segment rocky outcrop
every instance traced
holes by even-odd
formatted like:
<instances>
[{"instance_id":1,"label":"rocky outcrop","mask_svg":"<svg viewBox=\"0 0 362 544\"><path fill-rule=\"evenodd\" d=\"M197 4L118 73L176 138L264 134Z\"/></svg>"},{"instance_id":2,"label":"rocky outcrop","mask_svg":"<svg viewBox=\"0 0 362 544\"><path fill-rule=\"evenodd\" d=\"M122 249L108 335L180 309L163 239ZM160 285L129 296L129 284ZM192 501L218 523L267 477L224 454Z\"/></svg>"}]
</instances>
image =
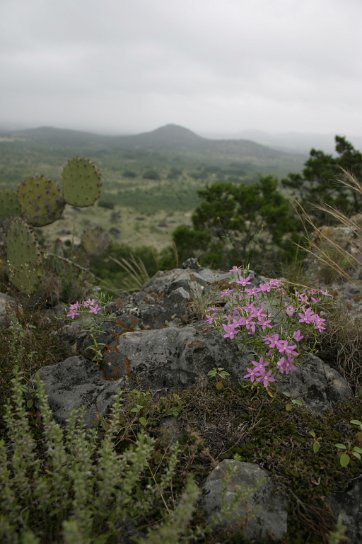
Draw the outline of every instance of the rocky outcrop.
<instances>
[{"instance_id":1,"label":"rocky outcrop","mask_svg":"<svg viewBox=\"0 0 362 544\"><path fill-rule=\"evenodd\" d=\"M39 372L49 399L49 403L57 421L64 423L69 417L72 410L83 408L86 425L90 426L109 411L115 391L119 388L136 388L159 393L187 388L196 384L203 386L208 382L208 371L219 366L228 371L231 382L239 383L255 355L242 346L224 338L201 318L210 302L216 300L219 306L225 303L217 297L218 292L227 286L228 274L201 268L191 262L192 268L158 273L136 294L115 300L108 308L116 318L104 322L96 340L106 346L100 366L90 360L89 338L82 330L82 322L74 321L64 327L63 336L75 355L54 365L43 367ZM287 501L265 470L254 464L229 459L221 462L208 476L203 487L202 507L211 527L251 543L285 541L287 530ZM316 356L308 355L300 368L286 376L280 376L276 386L277 392L287 392L292 398L297 399L316 416L335 408L339 402L347 400L353 395L349 386L341 375ZM344 493L331 497L331 507L336 514L340 514L353 544L359 540L361 531L360 512L357 505L361 502L361 479ZM160 438L175 443L181 431L175 418L170 417L164 420L160 428ZM253 282L257 285L264 279L253 276Z\"/></svg>"},{"instance_id":2,"label":"rocky outcrop","mask_svg":"<svg viewBox=\"0 0 362 544\"><path fill-rule=\"evenodd\" d=\"M242 379L253 355L240 345L225 339L203 321L197 320L197 304L201 305L210 293L218 292L228 278L227 274L204 269L178 269L170 271L157 273L137 295L114 301L110 309L116 314L113 322L104 322L103 333L98 336L98 341L107 346L100 368L90 361L75 357L41 370L47 383L51 385L51 397L57 405L56 416L64 420L70 406L79 407L83 398L86 409L94 414L104 412L103 404L99 409L98 391L105 388L111 398L112 390L108 381L127 379L128 386L155 391L164 391L187 387L195 384L204 385L208 381L207 372L216 367L222 367L229 372L231 380L236 383ZM344 401L353 396L350 387L341 375L317 357L309 355L302 366L289 375L278 378L277 391L289 393L291 397L301 400L304 406L317 415L331 409L339 402ZM80 323L76 321L64 328L64 336L75 352L87 357L93 352L88 349L89 341L79 328ZM96 385L90 385L96 379ZM255 278L256 283L261 279Z\"/></svg>"}]
</instances>

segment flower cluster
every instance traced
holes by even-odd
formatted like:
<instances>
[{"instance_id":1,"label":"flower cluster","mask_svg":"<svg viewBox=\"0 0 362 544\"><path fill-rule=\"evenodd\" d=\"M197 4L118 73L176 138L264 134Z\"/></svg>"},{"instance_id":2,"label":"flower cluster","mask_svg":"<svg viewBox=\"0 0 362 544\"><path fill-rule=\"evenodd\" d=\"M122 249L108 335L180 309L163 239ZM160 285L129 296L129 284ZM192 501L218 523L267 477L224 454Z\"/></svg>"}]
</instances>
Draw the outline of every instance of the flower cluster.
<instances>
[{"instance_id":1,"label":"flower cluster","mask_svg":"<svg viewBox=\"0 0 362 544\"><path fill-rule=\"evenodd\" d=\"M84 331L90 339L91 343L86 349L93 350L93 359L98 363L102 361L104 344L99 341L99 336L101 336L103 332L102 323L105 317L104 309L102 309L102 303L100 303L94 299L90 298L82 302L76 302L70 305L67 309L66 316L73 320L85 314L87 315L87 319L82 323Z\"/></svg>"},{"instance_id":2,"label":"flower cluster","mask_svg":"<svg viewBox=\"0 0 362 544\"><path fill-rule=\"evenodd\" d=\"M220 296L226 306L209 308L206 317L207 324L212 324L223 334L224 338L237 341L252 348L252 352L260 355L259 360L253 360L244 377L252 383L261 383L267 388L271 382L275 382L277 373L288 374L297 368L296 364L302 354L311 344L316 343L317 335L325 330L325 320L316 312L318 304L322 301L322 297L329 296L327 292L310 289L302 291L288 292L281 279L270 279L257 286L252 284L252 278L250 274L243 275L241 269L234 267L230 270L231 274L230 286L221 292Z\"/></svg>"},{"instance_id":3,"label":"flower cluster","mask_svg":"<svg viewBox=\"0 0 362 544\"><path fill-rule=\"evenodd\" d=\"M84 313L84 310L91 314L96 315L101 312L101 307L95 299L86 299L83 303L77 302L69 306L67 314L67 317L74 319L80 316L81 313Z\"/></svg>"}]
</instances>

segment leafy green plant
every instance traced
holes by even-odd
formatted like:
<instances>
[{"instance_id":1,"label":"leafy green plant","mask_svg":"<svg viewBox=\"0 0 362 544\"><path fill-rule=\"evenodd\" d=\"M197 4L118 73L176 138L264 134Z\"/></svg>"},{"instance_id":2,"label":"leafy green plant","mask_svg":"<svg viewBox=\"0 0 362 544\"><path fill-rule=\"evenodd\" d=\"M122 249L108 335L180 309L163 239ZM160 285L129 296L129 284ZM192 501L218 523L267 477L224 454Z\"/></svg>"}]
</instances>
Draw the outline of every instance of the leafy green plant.
<instances>
[{"instance_id":1,"label":"leafy green plant","mask_svg":"<svg viewBox=\"0 0 362 544\"><path fill-rule=\"evenodd\" d=\"M311 430L308 434L312 437L312 449L315 454L317 454L319 451L321 446L321 442L322 438L317 436L315 432L316 431Z\"/></svg>"},{"instance_id":2,"label":"leafy green plant","mask_svg":"<svg viewBox=\"0 0 362 544\"><path fill-rule=\"evenodd\" d=\"M362 422L359 420L353 419L349 421L351 424L357 426L358 430L357 435L356 433L356 438L359 443L362 443Z\"/></svg>"},{"instance_id":3,"label":"leafy green plant","mask_svg":"<svg viewBox=\"0 0 362 544\"><path fill-rule=\"evenodd\" d=\"M346 535L346 528L343 522L341 515L339 515L337 521L335 529L331 532L329 533L328 538L328 544L341 544L344 542L348 543L350 540Z\"/></svg>"},{"instance_id":4,"label":"leafy green plant","mask_svg":"<svg viewBox=\"0 0 362 544\"><path fill-rule=\"evenodd\" d=\"M292 411L293 407L296 406L302 406L302 404L301 400L297 399L291 398L291 394L288 392L283 392L283 395L287 397L289 399L289 403L288 401L285 406L285 410L288 412Z\"/></svg>"},{"instance_id":5,"label":"leafy green plant","mask_svg":"<svg viewBox=\"0 0 362 544\"><path fill-rule=\"evenodd\" d=\"M35 428L28 416L25 396L26 390L19 373L16 369L12 383L12 393L6 409L7 436L0 443L0 538L2 542L49 542L71 544L95 544L118 541L120 535L130 537L136 533L140 542L155 542L155 525L159 534L169 535L167 542L176 542L188 529L199 493L195 484L189 480L178 504L172 492L172 483L181 450L177 444L169 451L169 460L163 473L155 472L151 467L156 441L143 433L139 433L134 443L119 453L116 448L116 437L120 431L119 420L122 403L122 394L119 389L115 396L107 430L99 437L95 429L85 429L81 414L72 413L64 429L56 423L49 408L43 384L40 380L36 381L35 401L39 411L39 420ZM146 536L145 526L150 528ZM128 523L131 518L133 528Z\"/></svg>"},{"instance_id":6,"label":"leafy green plant","mask_svg":"<svg viewBox=\"0 0 362 544\"><path fill-rule=\"evenodd\" d=\"M341 467L347 467L353 457L360 461L362 457L361 458L362 452L362 448L355 446L348 442L347 444L338 443L334 444L338 451L337 453Z\"/></svg>"},{"instance_id":7,"label":"leafy green plant","mask_svg":"<svg viewBox=\"0 0 362 544\"><path fill-rule=\"evenodd\" d=\"M208 372L208 377L215 379L215 388L221 391L224 387L224 380L226 380L230 375L231 374L222 367L215 367Z\"/></svg>"}]
</instances>

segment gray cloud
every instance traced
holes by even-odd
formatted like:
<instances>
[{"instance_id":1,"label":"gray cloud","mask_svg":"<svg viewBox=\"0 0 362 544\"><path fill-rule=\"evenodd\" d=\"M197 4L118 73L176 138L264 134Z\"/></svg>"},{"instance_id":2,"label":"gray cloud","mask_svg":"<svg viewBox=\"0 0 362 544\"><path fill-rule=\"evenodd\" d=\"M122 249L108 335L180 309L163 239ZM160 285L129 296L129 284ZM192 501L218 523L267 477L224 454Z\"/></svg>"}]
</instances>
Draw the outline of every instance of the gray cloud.
<instances>
[{"instance_id":1,"label":"gray cloud","mask_svg":"<svg viewBox=\"0 0 362 544\"><path fill-rule=\"evenodd\" d=\"M277 132L287 130L360 134L362 123L362 65L359 59L362 52L362 35L360 31L362 4L359 0L252 0L85 0L0 0L0 124L48 125L116 132L147 130L168 122L180 123L200 132L233 132L254 128Z\"/></svg>"}]
</instances>

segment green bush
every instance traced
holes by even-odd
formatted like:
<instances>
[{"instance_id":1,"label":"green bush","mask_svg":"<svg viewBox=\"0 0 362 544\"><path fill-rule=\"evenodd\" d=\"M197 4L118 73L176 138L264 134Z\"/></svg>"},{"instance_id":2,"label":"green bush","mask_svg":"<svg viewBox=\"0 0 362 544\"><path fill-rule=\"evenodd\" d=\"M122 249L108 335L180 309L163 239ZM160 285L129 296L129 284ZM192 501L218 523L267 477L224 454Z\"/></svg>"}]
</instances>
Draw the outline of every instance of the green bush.
<instances>
[{"instance_id":1,"label":"green bush","mask_svg":"<svg viewBox=\"0 0 362 544\"><path fill-rule=\"evenodd\" d=\"M193 227L180 226L174 231L173 238L181 260L193 256L198 257L201 263L219 268L229 268L236 263L242 265L252 261L254 269L269 274L280 273L281 265L295 256L296 246L292 243L299 240L300 226L287 199L279 192L277 180L270 176L265 176L253 185L224 183L218 182L207 186L199 191L201 202L192 216Z\"/></svg>"}]
</instances>

